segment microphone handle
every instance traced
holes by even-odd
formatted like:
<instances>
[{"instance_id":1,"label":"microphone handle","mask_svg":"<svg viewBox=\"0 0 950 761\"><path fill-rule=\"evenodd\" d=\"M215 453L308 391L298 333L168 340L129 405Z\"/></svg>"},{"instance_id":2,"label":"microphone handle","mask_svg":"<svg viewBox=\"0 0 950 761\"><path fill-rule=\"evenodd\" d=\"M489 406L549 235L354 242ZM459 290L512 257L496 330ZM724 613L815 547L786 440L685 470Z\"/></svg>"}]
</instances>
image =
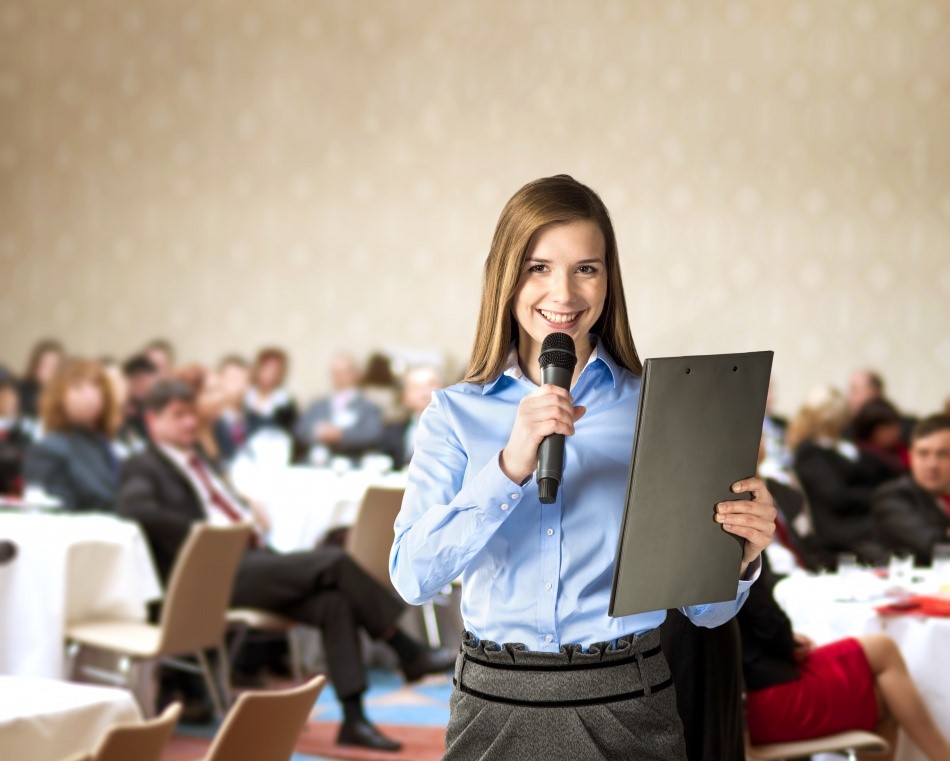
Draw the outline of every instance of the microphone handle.
<instances>
[{"instance_id":1,"label":"microphone handle","mask_svg":"<svg viewBox=\"0 0 950 761\"><path fill-rule=\"evenodd\" d=\"M556 501L556 494L563 475L564 445L564 434L552 434L544 438L539 448L537 476L540 501L545 504L550 504ZM542 383L556 385L562 388L569 389L573 373L571 369L560 367L552 364L541 367Z\"/></svg>"}]
</instances>

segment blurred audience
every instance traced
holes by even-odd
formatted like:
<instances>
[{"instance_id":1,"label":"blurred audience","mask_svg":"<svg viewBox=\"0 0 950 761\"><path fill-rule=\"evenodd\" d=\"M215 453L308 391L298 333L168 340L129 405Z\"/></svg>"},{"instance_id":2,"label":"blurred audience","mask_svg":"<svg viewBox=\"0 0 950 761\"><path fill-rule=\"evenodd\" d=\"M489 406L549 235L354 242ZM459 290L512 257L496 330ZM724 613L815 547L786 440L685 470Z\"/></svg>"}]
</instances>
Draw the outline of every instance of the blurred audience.
<instances>
[{"instance_id":1,"label":"blurred audience","mask_svg":"<svg viewBox=\"0 0 950 761\"><path fill-rule=\"evenodd\" d=\"M878 373L869 369L861 369L853 372L849 379L847 397L848 405L852 415L844 431L844 438L854 439L853 423L855 418L863 406L873 400L886 399L884 378ZM911 432L916 421L914 417L900 415L901 426L901 437L905 445L909 442Z\"/></svg>"},{"instance_id":2,"label":"blurred audience","mask_svg":"<svg viewBox=\"0 0 950 761\"><path fill-rule=\"evenodd\" d=\"M39 406L39 400L43 389L53 376L65 358L65 352L61 343L51 339L44 339L37 342L31 351L26 370L19 383L19 406L21 416L29 420L36 420L40 417Z\"/></svg>"},{"instance_id":3,"label":"blurred audience","mask_svg":"<svg viewBox=\"0 0 950 761\"><path fill-rule=\"evenodd\" d=\"M19 496L22 492L22 467L24 453L31 440L27 426L19 413L19 399L17 381L6 367L0 366L0 495Z\"/></svg>"},{"instance_id":4,"label":"blurred audience","mask_svg":"<svg viewBox=\"0 0 950 761\"><path fill-rule=\"evenodd\" d=\"M749 737L754 744L802 740L853 730L875 731L885 736L895 750L899 726L932 761L950 760L950 745L933 721L894 641L885 635L876 634L844 639L817 648L807 636L793 632L791 622L773 598L774 583L767 560L763 560L762 573L737 617L741 633L743 673L747 690L746 714Z\"/></svg>"},{"instance_id":5,"label":"blurred audience","mask_svg":"<svg viewBox=\"0 0 950 761\"><path fill-rule=\"evenodd\" d=\"M393 371L390 359L384 354L380 352L374 352L368 358L365 369L359 383L360 390L365 398L379 408L384 426L403 423L407 416L401 404L400 384Z\"/></svg>"},{"instance_id":6,"label":"blurred audience","mask_svg":"<svg viewBox=\"0 0 950 761\"><path fill-rule=\"evenodd\" d=\"M230 452L229 460L243 447L247 440L247 417L245 407L245 401L250 385L250 368L248 362L238 355L230 354L221 359L218 365L218 375L220 380L224 406L222 412L223 429L227 438L227 442L223 449Z\"/></svg>"},{"instance_id":7,"label":"blurred audience","mask_svg":"<svg viewBox=\"0 0 950 761\"><path fill-rule=\"evenodd\" d=\"M792 457L787 445L787 439L788 420L774 412L773 408L775 397L776 381L770 380L766 401L766 412L763 424L763 436L764 454L759 465L760 474L785 483L791 483L794 479L792 472Z\"/></svg>"},{"instance_id":8,"label":"blurred audience","mask_svg":"<svg viewBox=\"0 0 950 761\"><path fill-rule=\"evenodd\" d=\"M122 408L122 421L120 437L123 441L133 442L136 449L149 439L144 419L144 399L150 389L160 377L156 365L144 354L137 354L128 359L122 366L122 372L126 383L124 404Z\"/></svg>"},{"instance_id":9,"label":"blurred audience","mask_svg":"<svg viewBox=\"0 0 950 761\"><path fill-rule=\"evenodd\" d=\"M884 398L876 398L866 402L852 418L851 427L854 442L868 456L875 459L895 477L905 474L909 463L909 452L903 441L902 426L902 418L896 407Z\"/></svg>"},{"instance_id":10,"label":"blurred audience","mask_svg":"<svg viewBox=\"0 0 950 761\"><path fill-rule=\"evenodd\" d=\"M433 393L444 386L443 378L439 369L433 366L420 366L409 369L406 373L403 386L402 401L409 414L409 418L401 428L398 444L398 456L395 460L395 466L398 468L407 466L414 452L417 429L422 413L430 403Z\"/></svg>"},{"instance_id":11,"label":"blurred audience","mask_svg":"<svg viewBox=\"0 0 950 761\"><path fill-rule=\"evenodd\" d=\"M286 353L277 347L267 347L259 350L250 374L250 385L246 393L245 404L247 431L248 439L262 428L278 428L291 435L298 416L296 402L285 387L289 361Z\"/></svg>"},{"instance_id":12,"label":"blurred audience","mask_svg":"<svg viewBox=\"0 0 950 761\"><path fill-rule=\"evenodd\" d=\"M119 457L113 446L113 438L119 426L120 414L109 380L99 364L89 359L68 359L45 385L40 405L44 436L27 449L24 464L24 480L27 488L39 487L47 494L59 500L65 510L112 511L118 482Z\"/></svg>"},{"instance_id":13,"label":"blurred audience","mask_svg":"<svg viewBox=\"0 0 950 761\"><path fill-rule=\"evenodd\" d=\"M855 552L866 562L875 562L881 559L884 551L872 541L871 508L871 495L875 487L889 479L890 471L861 452L854 444L843 439L841 434L848 419L848 406L841 393L829 386L814 390L789 427L788 442L794 454L794 467L810 506L816 535L822 548L831 552Z\"/></svg>"},{"instance_id":14,"label":"blurred audience","mask_svg":"<svg viewBox=\"0 0 950 761\"><path fill-rule=\"evenodd\" d=\"M323 463L331 456L345 456L355 460L367 452L380 448L383 442L383 420L380 408L365 397L358 385L361 375L354 358L347 354L338 354L331 361L330 371L333 393L328 397L319 399L312 404L298 422L295 431L297 438L310 453L310 461L318 464Z\"/></svg>"},{"instance_id":15,"label":"blurred audience","mask_svg":"<svg viewBox=\"0 0 950 761\"><path fill-rule=\"evenodd\" d=\"M154 367L159 379L169 378L175 373L175 360L176 356L174 348L171 342L163 338L156 338L149 342L144 348L141 353L148 358Z\"/></svg>"},{"instance_id":16,"label":"blurred audience","mask_svg":"<svg viewBox=\"0 0 950 761\"><path fill-rule=\"evenodd\" d=\"M928 565L932 560L934 545L943 542L950 542L950 415L938 414L926 418L918 423L913 432L910 453L910 474L879 487L873 494L873 512L874 534L878 542L893 552L913 554L918 565Z\"/></svg>"},{"instance_id":17,"label":"blurred audience","mask_svg":"<svg viewBox=\"0 0 950 761\"><path fill-rule=\"evenodd\" d=\"M195 394L198 425L196 444L203 456L219 470L224 470L236 452L232 445L223 416L225 401L223 390L219 375L200 365L187 365L176 370L175 378L187 384Z\"/></svg>"}]
</instances>

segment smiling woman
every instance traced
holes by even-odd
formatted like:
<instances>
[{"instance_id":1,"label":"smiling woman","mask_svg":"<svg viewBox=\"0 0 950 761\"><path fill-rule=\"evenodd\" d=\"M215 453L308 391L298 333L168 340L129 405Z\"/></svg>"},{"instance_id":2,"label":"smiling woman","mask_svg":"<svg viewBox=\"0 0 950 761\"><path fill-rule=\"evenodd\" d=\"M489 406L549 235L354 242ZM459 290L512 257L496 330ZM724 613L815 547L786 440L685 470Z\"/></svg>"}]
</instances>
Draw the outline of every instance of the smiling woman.
<instances>
[{"instance_id":1,"label":"smiling woman","mask_svg":"<svg viewBox=\"0 0 950 761\"><path fill-rule=\"evenodd\" d=\"M422 604L455 579L462 578L462 615L467 629L457 667L445 758L454 761L519 758L574 759L684 759L683 733L657 629L665 610L613 618L607 613L634 433L641 368L628 323L614 233L607 210L595 192L570 177L561 175L531 182L516 193L502 211L486 263L481 305L471 360L464 383L435 392L420 421L403 507L396 521L390 567L393 584L409 603ZM775 515L770 496L757 478L735 485L754 499L723 503L716 518L724 529L744 539L743 570L753 564L772 537ZM544 339L555 330L572 338L578 360L570 390L542 383L538 359ZM541 503L537 484L532 482L541 442L552 433L565 435L563 480L554 503ZM735 615L752 581L742 580L732 601L681 609L693 623L714 627Z\"/></svg>"}]
</instances>

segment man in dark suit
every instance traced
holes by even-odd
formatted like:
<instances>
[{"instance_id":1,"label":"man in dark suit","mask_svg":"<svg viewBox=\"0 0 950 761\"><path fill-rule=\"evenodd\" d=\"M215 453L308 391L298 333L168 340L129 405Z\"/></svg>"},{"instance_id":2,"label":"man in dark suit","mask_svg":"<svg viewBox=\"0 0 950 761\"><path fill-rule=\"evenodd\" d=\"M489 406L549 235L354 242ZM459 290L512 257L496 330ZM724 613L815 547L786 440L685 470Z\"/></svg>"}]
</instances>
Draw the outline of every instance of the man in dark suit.
<instances>
[{"instance_id":1,"label":"man in dark suit","mask_svg":"<svg viewBox=\"0 0 950 761\"><path fill-rule=\"evenodd\" d=\"M384 429L381 410L361 393L358 387L361 372L352 357L341 353L331 361L331 380L334 390L331 396L316 400L298 421L294 429L295 436L304 449L311 451L311 460L323 459L332 454L356 459L366 452L380 447L383 443Z\"/></svg>"},{"instance_id":2,"label":"man in dark suit","mask_svg":"<svg viewBox=\"0 0 950 761\"><path fill-rule=\"evenodd\" d=\"M366 688L358 635L359 628L388 643L396 652L408 680L450 668L455 662L454 652L426 648L405 635L395 624L405 607L389 590L384 589L339 548L323 548L307 552L280 554L264 547L259 540L245 552L236 576L232 605L265 608L322 629L330 676L343 706L344 720L337 742L393 751L401 746L383 735L363 715L362 696ZM155 385L145 397L145 413L150 435L150 447L127 461L122 471L117 502L118 513L139 522L147 535L160 573L166 580L189 529L196 520L220 524L252 519L252 514L220 474L216 473L195 446L198 420L193 389L179 381L165 380Z\"/></svg>"},{"instance_id":3,"label":"man in dark suit","mask_svg":"<svg viewBox=\"0 0 950 761\"><path fill-rule=\"evenodd\" d=\"M925 418L913 429L910 453L911 475L901 477L879 487L873 495L872 514L876 540L892 551L913 553L918 564L925 565L931 563L934 544L950 541L950 416L941 414Z\"/></svg>"}]
</instances>

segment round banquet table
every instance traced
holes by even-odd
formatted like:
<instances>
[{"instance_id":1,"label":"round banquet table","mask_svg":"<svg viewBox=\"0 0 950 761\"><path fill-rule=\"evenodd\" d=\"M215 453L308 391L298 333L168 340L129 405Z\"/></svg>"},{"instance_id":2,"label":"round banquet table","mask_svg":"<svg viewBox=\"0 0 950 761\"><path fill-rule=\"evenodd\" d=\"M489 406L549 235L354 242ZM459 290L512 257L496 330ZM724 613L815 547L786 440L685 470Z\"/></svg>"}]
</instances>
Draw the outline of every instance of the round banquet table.
<instances>
[{"instance_id":1,"label":"round banquet table","mask_svg":"<svg viewBox=\"0 0 950 761\"><path fill-rule=\"evenodd\" d=\"M0 674L62 678L64 663L64 634L66 625L76 621L109 618L145 620L147 602L161 598L162 590L146 541L138 525L111 515L99 514L33 513L17 511L0 511L0 539L12 540L18 547L17 557L0 568Z\"/></svg>"},{"instance_id":2,"label":"round banquet table","mask_svg":"<svg viewBox=\"0 0 950 761\"><path fill-rule=\"evenodd\" d=\"M137 704L129 691L113 687L92 686L36 677L0 676L0 753L5 760L58 761L78 754L92 751L107 729L116 723L138 723L142 719Z\"/></svg>"},{"instance_id":3,"label":"round banquet table","mask_svg":"<svg viewBox=\"0 0 950 761\"><path fill-rule=\"evenodd\" d=\"M775 589L776 600L789 616L795 630L807 635L820 645L849 636L884 632L895 640L930 711L943 733L950 738L950 617L927 617L911 613L896 615L881 615L875 609L909 594L944 595L950 592L950 579L937 579L931 571L915 569L910 581L899 587L869 570L862 569L843 575L831 574L815 575L800 573L791 575L778 583ZM899 740L895 761L926 761L925 757L902 733Z\"/></svg>"},{"instance_id":4,"label":"round banquet table","mask_svg":"<svg viewBox=\"0 0 950 761\"><path fill-rule=\"evenodd\" d=\"M267 544L282 553L313 548L331 529L353 525L365 491L371 486L405 488L408 479L405 472L382 473L367 469L355 469L338 472L331 469L308 466L267 466L249 463L236 465L231 472L232 481L239 492L264 504L271 522L271 530L267 538Z\"/></svg>"}]
</instances>

